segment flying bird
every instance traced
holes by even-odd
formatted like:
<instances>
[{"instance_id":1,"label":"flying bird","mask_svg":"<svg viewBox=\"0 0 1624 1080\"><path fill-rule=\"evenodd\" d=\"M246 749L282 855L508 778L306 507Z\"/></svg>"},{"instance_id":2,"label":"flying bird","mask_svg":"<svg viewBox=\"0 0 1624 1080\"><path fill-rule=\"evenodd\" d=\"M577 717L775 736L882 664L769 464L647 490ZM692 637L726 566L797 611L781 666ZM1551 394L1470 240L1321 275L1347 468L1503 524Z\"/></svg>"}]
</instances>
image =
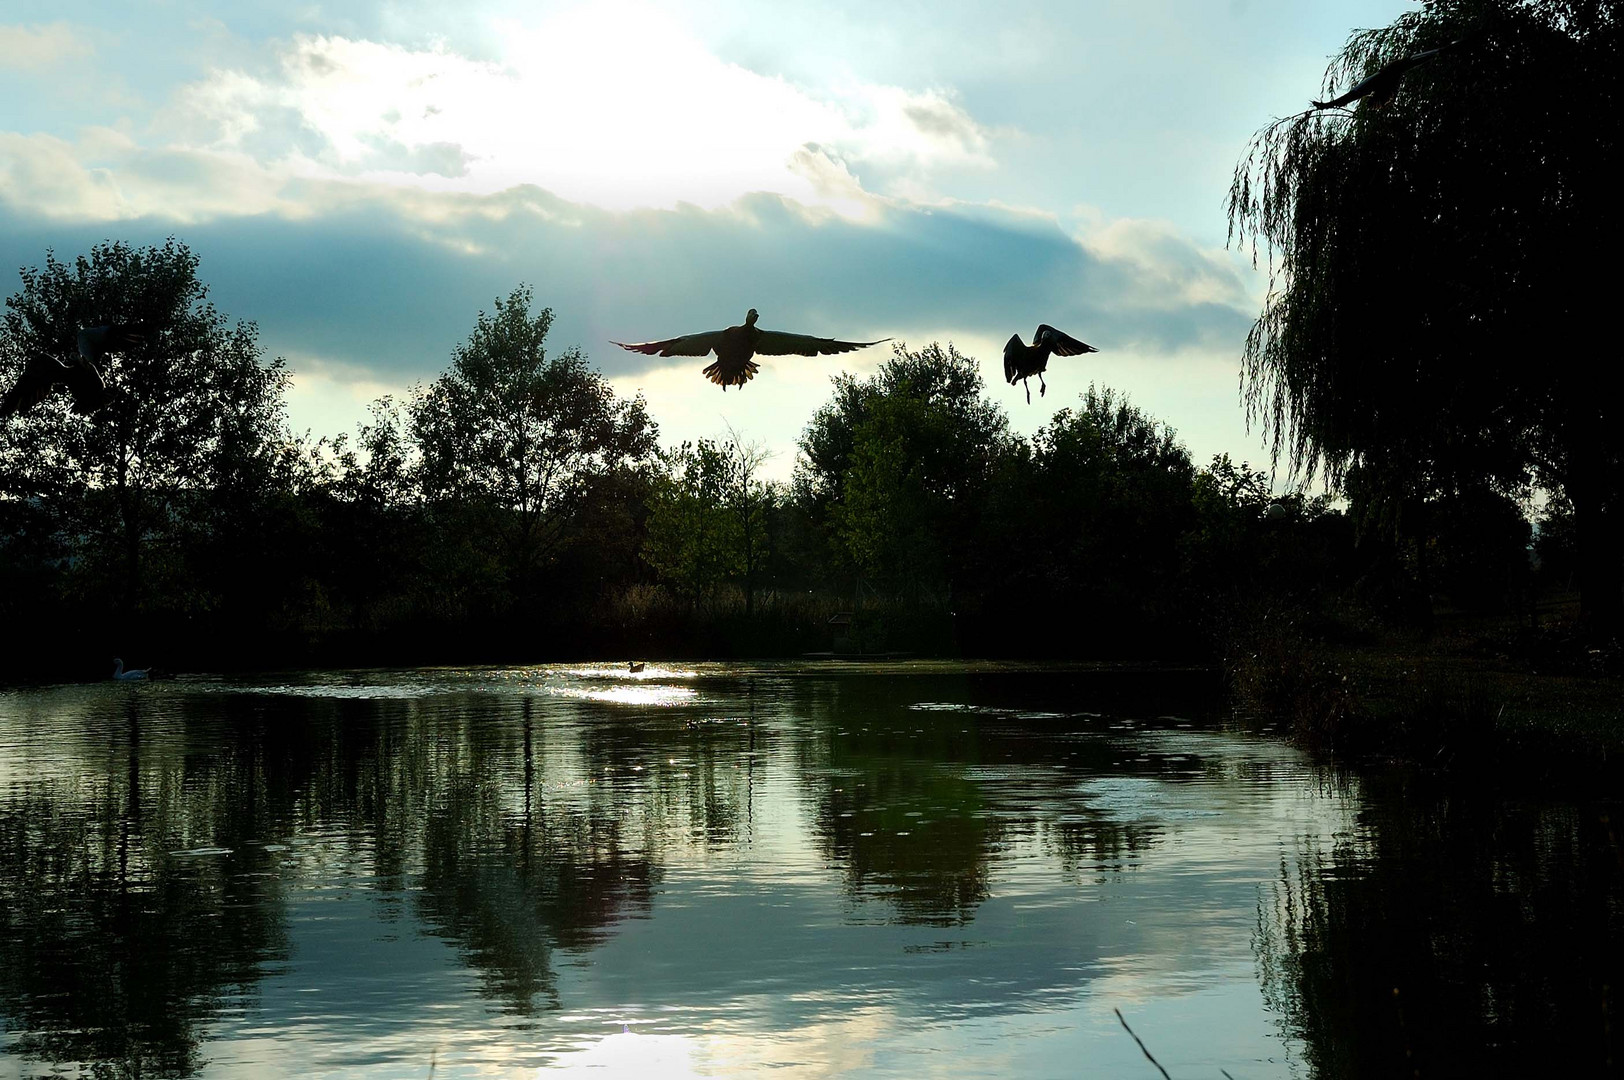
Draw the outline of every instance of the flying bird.
<instances>
[{"instance_id":1,"label":"flying bird","mask_svg":"<svg viewBox=\"0 0 1624 1080\"><path fill-rule=\"evenodd\" d=\"M1030 404L1030 390L1026 380L1034 374L1040 378L1040 397L1046 393L1046 386L1041 375L1046 369L1050 355L1070 356L1098 352L1096 348L1043 323L1035 331L1032 346L1023 344L1018 334L1012 335L1004 349L1004 368L1007 382L1012 386L1019 379L1025 388L1027 400Z\"/></svg>"},{"instance_id":2,"label":"flying bird","mask_svg":"<svg viewBox=\"0 0 1624 1080\"><path fill-rule=\"evenodd\" d=\"M144 324L121 324L81 328L77 335L77 355L66 362L41 351L30 350L18 379L0 400L0 418L25 413L43 401L58 383L67 386L73 398L73 410L82 414L92 413L106 402L108 394L98 363L110 352L124 350L147 339L147 330Z\"/></svg>"},{"instance_id":3,"label":"flying bird","mask_svg":"<svg viewBox=\"0 0 1624 1080\"><path fill-rule=\"evenodd\" d=\"M669 356L703 356L714 351L718 359L703 369L703 374L725 390L730 386L742 386L756 375L760 366L751 359L756 355L797 355L808 356L844 353L892 340L888 338L867 342L854 342L758 329L758 312L753 308L748 311L744 324L713 331L691 334L663 340L632 344L611 342L623 348L648 355Z\"/></svg>"},{"instance_id":4,"label":"flying bird","mask_svg":"<svg viewBox=\"0 0 1624 1080\"><path fill-rule=\"evenodd\" d=\"M1462 40L1456 40L1443 46L1419 52L1391 61L1376 72L1356 84L1339 96L1329 101L1312 101L1313 108L1321 110L1341 107L1361 99L1369 98L1369 106L1378 108L1387 103L1395 94L1404 76L1413 68L1460 44Z\"/></svg>"}]
</instances>

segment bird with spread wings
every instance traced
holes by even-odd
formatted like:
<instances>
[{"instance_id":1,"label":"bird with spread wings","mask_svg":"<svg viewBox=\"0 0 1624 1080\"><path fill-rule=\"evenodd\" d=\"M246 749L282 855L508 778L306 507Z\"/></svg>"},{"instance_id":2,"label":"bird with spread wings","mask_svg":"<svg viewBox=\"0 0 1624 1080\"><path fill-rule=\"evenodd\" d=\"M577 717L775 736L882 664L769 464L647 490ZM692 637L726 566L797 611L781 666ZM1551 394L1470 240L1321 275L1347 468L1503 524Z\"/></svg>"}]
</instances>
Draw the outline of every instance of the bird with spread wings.
<instances>
[{"instance_id":1,"label":"bird with spread wings","mask_svg":"<svg viewBox=\"0 0 1624 1080\"><path fill-rule=\"evenodd\" d=\"M43 401L58 384L65 385L73 396L73 410L82 414L91 414L107 402L108 391L98 366L108 353L126 350L146 340L149 328L143 324L118 324L82 328L77 332L77 353L66 361L32 348L16 381L0 399L0 418L25 413Z\"/></svg>"},{"instance_id":2,"label":"bird with spread wings","mask_svg":"<svg viewBox=\"0 0 1624 1080\"><path fill-rule=\"evenodd\" d=\"M888 338L867 342L853 342L761 329L757 327L758 312L753 308L748 311L745 323L723 329L640 343L611 342L623 348L648 355L669 356L703 356L714 351L718 359L703 369L703 374L725 391L730 386L742 386L756 375L760 366L751 358L757 355L794 355L809 356L844 353L892 340Z\"/></svg>"},{"instance_id":3,"label":"bird with spread wings","mask_svg":"<svg viewBox=\"0 0 1624 1080\"><path fill-rule=\"evenodd\" d=\"M1096 348L1070 336L1046 324L1040 324L1035 332L1032 346L1025 345L1017 334L1011 336L1004 349L1004 368L1007 382L1012 386L1019 379L1025 387L1027 400L1030 404L1029 377L1035 374L1040 378L1040 397L1047 392L1042 376L1050 355L1070 356L1098 352Z\"/></svg>"}]
</instances>

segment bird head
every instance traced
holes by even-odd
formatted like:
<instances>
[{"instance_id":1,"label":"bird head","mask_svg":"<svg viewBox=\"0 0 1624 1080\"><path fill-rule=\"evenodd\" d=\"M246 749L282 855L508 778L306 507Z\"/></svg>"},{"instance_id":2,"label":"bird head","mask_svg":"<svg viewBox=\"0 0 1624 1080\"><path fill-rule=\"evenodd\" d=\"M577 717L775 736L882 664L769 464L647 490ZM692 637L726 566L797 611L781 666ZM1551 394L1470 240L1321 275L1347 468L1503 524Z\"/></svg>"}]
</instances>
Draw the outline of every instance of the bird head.
<instances>
[{"instance_id":1,"label":"bird head","mask_svg":"<svg viewBox=\"0 0 1624 1080\"><path fill-rule=\"evenodd\" d=\"M756 309L752 308L747 313L745 324L747 326L754 326L758 320L759 316Z\"/></svg>"}]
</instances>

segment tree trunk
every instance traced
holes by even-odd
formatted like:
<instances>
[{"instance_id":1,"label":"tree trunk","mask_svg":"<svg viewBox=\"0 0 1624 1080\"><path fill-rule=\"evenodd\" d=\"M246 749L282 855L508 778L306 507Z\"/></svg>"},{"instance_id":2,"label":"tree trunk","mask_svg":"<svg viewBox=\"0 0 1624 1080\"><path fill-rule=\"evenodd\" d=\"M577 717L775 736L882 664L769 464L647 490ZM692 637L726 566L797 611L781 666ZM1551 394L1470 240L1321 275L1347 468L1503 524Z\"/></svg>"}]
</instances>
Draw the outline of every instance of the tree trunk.
<instances>
[{"instance_id":1,"label":"tree trunk","mask_svg":"<svg viewBox=\"0 0 1624 1080\"><path fill-rule=\"evenodd\" d=\"M127 629L133 629L140 597L141 576L140 541L140 510L138 493L132 491L128 482L129 452L127 444L121 443L116 478L116 498L119 511L124 552L126 560L123 596Z\"/></svg>"}]
</instances>

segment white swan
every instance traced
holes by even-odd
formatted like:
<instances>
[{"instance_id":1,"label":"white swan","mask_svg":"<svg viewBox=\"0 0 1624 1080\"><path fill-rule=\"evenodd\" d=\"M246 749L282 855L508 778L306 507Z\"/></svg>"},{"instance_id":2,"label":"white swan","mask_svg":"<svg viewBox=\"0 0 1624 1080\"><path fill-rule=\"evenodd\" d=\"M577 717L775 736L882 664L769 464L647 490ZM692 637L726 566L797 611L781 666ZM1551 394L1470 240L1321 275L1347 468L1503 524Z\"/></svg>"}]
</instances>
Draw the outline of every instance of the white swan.
<instances>
[{"instance_id":1,"label":"white swan","mask_svg":"<svg viewBox=\"0 0 1624 1080\"><path fill-rule=\"evenodd\" d=\"M127 681L146 680L149 676L149 669L134 669L127 671L124 668L122 659L115 658L115 668L112 676L114 680Z\"/></svg>"}]
</instances>

